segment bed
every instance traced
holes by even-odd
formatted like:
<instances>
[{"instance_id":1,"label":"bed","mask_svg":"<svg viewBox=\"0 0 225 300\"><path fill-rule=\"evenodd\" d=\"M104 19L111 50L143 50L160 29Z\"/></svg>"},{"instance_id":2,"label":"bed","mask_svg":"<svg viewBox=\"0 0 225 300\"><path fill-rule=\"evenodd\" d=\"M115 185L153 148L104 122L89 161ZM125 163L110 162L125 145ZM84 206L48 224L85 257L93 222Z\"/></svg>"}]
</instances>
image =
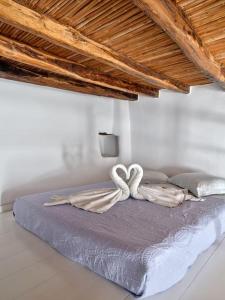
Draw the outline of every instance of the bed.
<instances>
[{"instance_id":1,"label":"bed","mask_svg":"<svg viewBox=\"0 0 225 300\"><path fill-rule=\"evenodd\" d=\"M53 195L65 195L92 188L113 187L113 182L106 182L97 184L20 197L15 201L13 210L17 223L47 242L64 256L85 266L102 276L125 288L138 298L143 298L164 291L182 279L188 269L194 262L199 254L205 250L219 237L225 232L225 200L215 197L207 197L204 202L187 202L175 208L169 208L141 200L135 200L129 199L123 202L118 203L108 211L102 214L91 213L68 205L46 207L42 205Z\"/></svg>"}]
</instances>

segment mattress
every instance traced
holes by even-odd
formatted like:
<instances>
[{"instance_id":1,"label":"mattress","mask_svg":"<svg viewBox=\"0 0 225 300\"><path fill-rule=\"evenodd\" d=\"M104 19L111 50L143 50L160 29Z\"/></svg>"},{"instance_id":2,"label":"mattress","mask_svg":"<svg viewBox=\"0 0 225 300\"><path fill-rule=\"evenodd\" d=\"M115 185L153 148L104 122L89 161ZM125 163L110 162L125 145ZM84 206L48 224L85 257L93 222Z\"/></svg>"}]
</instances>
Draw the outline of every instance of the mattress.
<instances>
[{"instance_id":1,"label":"mattress","mask_svg":"<svg viewBox=\"0 0 225 300\"><path fill-rule=\"evenodd\" d=\"M91 213L68 205L49 207L44 207L43 203L49 200L52 195L61 195L72 194L83 190L114 186L112 182L106 182L97 184L20 197L14 203L14 212L17 223L47 242L64 256L85 266L102 276L125 288L136 296L143 298L164 291L182 279L188 269L194 262L199 254L208 248L225 230L225 200L214 197L209 197L203 202L186 202L175 208L167 208L147 201L130 199L118 203L108 211L102 214Z\"/></svg>"}]
</instances>

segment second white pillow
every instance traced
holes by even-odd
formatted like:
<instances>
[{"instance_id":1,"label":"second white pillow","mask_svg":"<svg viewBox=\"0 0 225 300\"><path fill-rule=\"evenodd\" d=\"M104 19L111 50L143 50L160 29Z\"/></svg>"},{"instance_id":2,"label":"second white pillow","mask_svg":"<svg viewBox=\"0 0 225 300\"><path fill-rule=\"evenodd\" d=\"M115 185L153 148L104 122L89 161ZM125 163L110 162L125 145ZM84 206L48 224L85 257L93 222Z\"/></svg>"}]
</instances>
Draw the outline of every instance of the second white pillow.
<instances>
[{"instance_id":1,"label":"second white pillow","mask_svg":"<svg viewBox=\"0 0 225 300\"><path fill-rule=\"evenodd\" d=\"M225 179L213 176L208 174L202 173L182 173L169 178L169 182L182 188L186 188L187 189L191 192L197 197L201 197L206 196L218 194L225 194Z\"/></svg>"},{"instance_id":2,"label":"second white pillow","mask_svg":"<svg viewBox=\"0 0 225 300\"><path fill-rule=\"evenodd\" d=\"M153 184L166 183L168 180L168 176L164 173L159 171L147 169L143 169L144 174L141 182L143 184Z\"/></svg>"}]
</instances>

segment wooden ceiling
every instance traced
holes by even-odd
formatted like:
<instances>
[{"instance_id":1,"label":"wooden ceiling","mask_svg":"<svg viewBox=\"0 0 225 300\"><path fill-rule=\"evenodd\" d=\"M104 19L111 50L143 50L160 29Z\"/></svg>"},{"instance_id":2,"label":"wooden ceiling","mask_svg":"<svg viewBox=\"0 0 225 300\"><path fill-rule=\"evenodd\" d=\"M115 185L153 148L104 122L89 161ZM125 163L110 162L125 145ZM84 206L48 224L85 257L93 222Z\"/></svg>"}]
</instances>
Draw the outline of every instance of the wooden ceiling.
<instances>
[{"instance_id":1,"label":"wooden ceiling","mask_svg":"<svg viewBox=\"0 0 225 300\"><path fill-rule=\"evenodd\" d=\"M216 82L221 88L225 88L225 0L72 0L0 0L0 77L91 94L100 95L129 100L137 100L139 93L158 98L160 89L168 89L183 93L188 93L190 86Z\"/></svg>"}]
</instances>

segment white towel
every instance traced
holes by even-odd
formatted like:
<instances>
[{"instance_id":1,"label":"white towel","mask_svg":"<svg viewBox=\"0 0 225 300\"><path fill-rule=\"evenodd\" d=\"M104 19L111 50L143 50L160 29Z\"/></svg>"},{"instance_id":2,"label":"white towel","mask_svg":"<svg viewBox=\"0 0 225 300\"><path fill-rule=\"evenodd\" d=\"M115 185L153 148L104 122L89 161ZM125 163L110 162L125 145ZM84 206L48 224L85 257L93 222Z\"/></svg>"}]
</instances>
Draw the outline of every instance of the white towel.
<instances>
[{"instance_id":1,"label":"white towel","mask_svg":"<svg viewBox=\"0 0 225 300\"><path fill-rule=\"evenodd\" d=\"M171 184L164 183L160 184L152 184L142 185L139 187L139 191L145 198L147 200L157 204L169 207L175 207L188 200L191 201L203 201L203 199L197 198L191 194L189 193L187 189L183 189L179 187L173 185Z\"/></svg>"},{"instance_id":2,"label":"white towel","mask_svg":"<svg viewBox=\"0 0 225 300\"><path fill-rule=\"evenodd\" d=\"M109 188L93 190L83 191L78 193L74 195L64 196L55 196L50 199L53 201L43 204L46 206L54 206L58 205L69 204L78 208L97 213L102 213L107 211L119 201L123 201L129 198L130 194L129 188L127 184L117 173L117 169L122 169L125 174L127 179L128 174L127 170L125 166L121 164L112 167L110 175L116 186L116 188Z\"/></svg>"}]
</instances>

